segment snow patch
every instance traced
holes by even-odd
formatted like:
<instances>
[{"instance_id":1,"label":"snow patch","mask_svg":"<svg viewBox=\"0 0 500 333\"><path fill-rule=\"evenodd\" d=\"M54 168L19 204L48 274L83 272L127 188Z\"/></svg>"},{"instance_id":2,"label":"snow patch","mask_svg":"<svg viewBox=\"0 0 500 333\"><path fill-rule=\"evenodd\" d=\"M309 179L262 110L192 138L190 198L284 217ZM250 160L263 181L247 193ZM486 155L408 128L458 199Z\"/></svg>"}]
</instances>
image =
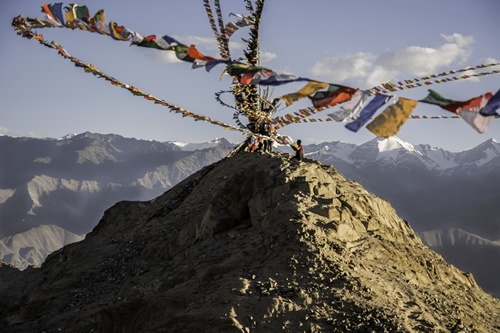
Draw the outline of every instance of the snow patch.
<instances>
[{"instance_id":1,"label":"snow patch","mask_svg":"<svg viewBox=\"0 0 500 333\"><path fill-rule=\"evenodd\" d=\"M485 153L484 157L474 163L479 167L482 166L487 163L491 161L494 158L500 155L500 150L499 148L495 146L490 146L492 147L488 147L484 152ZM492 143L499 144L493 139L492 139Z\"/></svg>"},{"instance_id":2,"label":"snow patch","mask_svg":"<svg viewBox=\"0 0 500 333\"><path fill-rule=\"evenodd\" d=\"M68 140L78 135L77 133L72 133L68 134L62 137L57 139L59 141Z\"/></svg>"}]
</instances>

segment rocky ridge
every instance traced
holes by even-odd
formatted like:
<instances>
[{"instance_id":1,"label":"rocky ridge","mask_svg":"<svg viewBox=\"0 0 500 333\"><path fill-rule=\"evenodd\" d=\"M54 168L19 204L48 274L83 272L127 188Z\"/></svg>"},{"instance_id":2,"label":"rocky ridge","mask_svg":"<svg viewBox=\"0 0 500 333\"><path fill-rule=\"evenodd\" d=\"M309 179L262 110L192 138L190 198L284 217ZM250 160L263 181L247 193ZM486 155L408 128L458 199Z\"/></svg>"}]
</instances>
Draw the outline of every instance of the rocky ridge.
<instances>
[{"instance_id":1,"label":"rocky ridge","mask_svg":"<svg viewBox=\"0 0 500 333\"><path fill-rule=\"evenodd\" d=\"M466 330L484 332L500 332L500 301L482 291L471 276L446 263L443 258L424 245L407 223L399 217L388 202L369 193L357 183L347 180L332 167L307 159L302 162L288 160L288 154L240 154L205 167L156 199L145 202L121 202L107 210L98 225L81 242L69 245L49 256L40 269L28 269L21 272L6 266L0 267L0 330L12 332L38 331L107 332L165 332L169 331L240 332L444 332Z\"/></svg>"}]
</instances>

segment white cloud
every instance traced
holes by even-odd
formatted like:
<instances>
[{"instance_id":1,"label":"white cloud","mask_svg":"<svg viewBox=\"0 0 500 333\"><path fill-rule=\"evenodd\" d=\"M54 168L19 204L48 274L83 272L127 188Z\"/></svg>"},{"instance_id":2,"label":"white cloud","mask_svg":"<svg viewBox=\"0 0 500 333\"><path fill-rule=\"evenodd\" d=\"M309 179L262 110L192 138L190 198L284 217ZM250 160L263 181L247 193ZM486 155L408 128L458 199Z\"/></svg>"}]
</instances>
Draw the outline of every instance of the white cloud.
<instances>
[{"instance_id":1,"label":"white cloud","mask_svg":"<svg viewBox=\"0 0 500 333\"><path fill-rule=\"evenodd\" d=\"M196 36L188 35L190 36L183 37L179 37L178 40L185 44L189 46L189 45L194 44L198 50L199 50L203 53L210 51L210 53L213 53L218 54L218 45L215 39L216 38L212 38ZM213 54L206 54L209 55L213 56Z\"/></svg>"},{"instance_id":2,"label":"white cloud","mask_svg":"<svg viewBox=\"0 0 500 333\"><path fill-rule=\"evenodd\" d=\"M277 58L277 55L275 53L269 52L264 52L266 51L262 52L261 51L260 58L260 62L262 63L266 63Z\"/></svg>"},{"instance_id":3,"label":"white cloud","mask_svg":"<svg viewBox=\"0 0 500 333\"><path fill-rule=\"evenodd\" d=\"M440 35L444 40L443 44L437 48L417 46L411 46L395 51L387 51L377 55L363 52L322 58L311 68L311 72L315 77L331 82L341 83L348 80L359 79L368 86L376 85L391 80L398 80L431 74L444 70L448 70L453 63L462 63L470 57L474 40L473 36L464 36L457 33L450 35Z\"/></svg>"},{"instance_id":4,"label":"white cloud","mask_svg":"<svg viewBox=\"0 0 500 333\"><path fill-rule=\"evenodd\" d=\"M341 55L333 57L325 57L317 61L315 65L311 68L311 72L315 77L322 78L326 78L330 81L334 80L338 82L342 82L354 78L363 78L367 76L369 71L372 66L373 54L360 52L358 53Z\"/></svg>"},{"instance_id":5,"label":"white cloud","mask_svg":"<svg viewBox=\"0 0 500 333\"><path fill-rule=\"evenodd\" d=\"M0 135L9 135L10 132L11 134L11 130L7 128L0 126Z\"/></svg>"},{"instance_id":6,"label":"white cloud","mask_svg":"<svg viewBox=\"0 0 500 333\"><path fill-rule=\"evenodd\" d=\"M481 60L481 63L486 64L500 63L500 60L490 57L486 58L485 58Z\"/></svg>"}]
</instances>

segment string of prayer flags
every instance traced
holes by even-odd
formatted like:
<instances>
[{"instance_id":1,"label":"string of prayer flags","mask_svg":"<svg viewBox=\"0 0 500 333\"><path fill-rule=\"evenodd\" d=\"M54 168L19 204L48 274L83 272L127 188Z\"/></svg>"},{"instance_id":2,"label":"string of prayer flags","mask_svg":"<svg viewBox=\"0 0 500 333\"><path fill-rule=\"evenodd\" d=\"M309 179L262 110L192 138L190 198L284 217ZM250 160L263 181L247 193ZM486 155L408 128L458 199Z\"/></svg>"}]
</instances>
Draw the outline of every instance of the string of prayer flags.
<instances>
[{"instance_id":1,"label":"string of prayer flags","mask_svg":"<svg viewBox=\"0 0 500 333\"><path fill-rule=\"evenodd\" d=\"M224 25L221 8L219 0L214 0L214 3L218 20L219 28L218 39L218 43L219 45L222 49L221 55L225 60L230 59L229 38L225 35L224 30Z\"/></svg>"},{"instance_id":2,"label":"string of prayer flags","mask_svg":"<svg viewBox=\"0 0 500 333\"><path fill-rule=\"evenodd\" d=\"M157 39L156 35L150 35L145 37L140 40L134 41L130 44L145 47L154 48L162 50L165 50L165 47L160 44L157 40Z\"/></svg>"},{"instance_id":3,"label":"string of prayer flags","mask_svg":"<svg viewBox=\"0 0 500 333\"><path fill-rule=\"evenodd\" d=\"M356 132L369 121L379 108L386 104L392 97L392 96L385 95L381 94L377 94L359 113L359 117L350 123L345 125L346 128L354 132Z\"/></svg>"},{"instance_id":4,"label":"string of prayer flags","mask_svg":"<svg viewBox=\"0 0 500 333\"><path fill-rule=\"evenodd\" d=\"M472 67L468 67L456 70L451 70L436 74L428 75L423 77L403 80L396 83L390 81L371 88L366 90L370 95L374 95L380 93L394 92L400 90L404 90L429 85L436 83L442 83L457 80L466 79L474 77L499 73L499 70L495 70L488 72L480 72L469 75L464 75L444 78L431 81L430 79L473 70L496 66L500 65L500 61L495 63L482 64Z\"/></svg>"},{"instance_id":5,"label":"string of prayer flags","mask_svg":"<svg viewBox=\"0 0 500 333\"><path fill-rule=\"evenodd\" d=\"M326 122L335 121L332 117L322 118L300 118L296 117L289 120L282 118L272 122L279 126L277 128L285 126L292 123L309 123ZM423 115L415 115L411 114L409 119L455 119L462 118L459 116L445 116L441 115L435 116L436 115L431 116ZM354 120L358 120L360 116L353 116L352 119ZM370 120L371 118L367 119Z\"/></svg>"},{"instance_id":6,"label":"string of prayer flags","mask_svg":"<svg viewBox=\"0 0 500 333\"><path fill-rule=\"evenodd\" d=\"M313 119L307 118L313 114L317 114L329 108L329 107L318 108L310 107L306 107L308 108L303 108L296 111L292 114L289 113L282 116L277 117L270 119L274 124L278 125L278 128L292 123L309 122L328 121L332 121L332 118L326 118L326 120Z\"/></svg>"},{"instance_id":7,"label":"string of prayer flags","mask_svg":"<svg viewBox=\"0 0 500 333\"><path fill-rule=\"evenodd\" d=\"M366 128L379 137L390 137L396 135L399 130L410 116L413 110L419 102L417 101L400 97L395 104L391 105L384 110L381 114L374 118L374 120L367 125Z\"/></svg>"},{"instance_id":8,"label":"string of prayer flags","mask_svg":"<svg viewBox=\"0 0 500 333\"><path fill-rule=\"evenodd\" d=\"M259 122L272 122L276 129L292 123L308 123L355 120L344 126L350 130L356 132L373 117L377 110L392 99L385 93L446 82L499 73L496 69L489 72L468 73L460 76L448 77L452 74L500 65L500 63L485 64L397 82L386 82L367 90L363 90L299 77L292 74L279 73L267 68L258 66L258 28L264 0L256 0L257 9L254 11L251 0L245 0L251 16L240 14L230 14L238 20L224 25L219 0L213 0L218 18L217 23L213 16L209 0L204 0L209 20L218 42L222 59L207 56L198 50L195 45L188 46L167 35L160 37L153 35L144 36L113 21L106 24L104 10L99 10L92 18L86 6L71 4L63 8L61 3L42 5L42 12L46 14L46 19L15 17L11 23L19 35L34 40L47 47L57 50L58 54L71 61L74 65L95 76L127 90L134 95L164 106L184 117L190 117L197 121L205 121L221 126L225 129L237 130L247 134L251 125L258 129ZM42 35L32 31L34 27L43 28L62 27L100 33L121 41L128 41L133 45L175 52L178 59L192 63L191 68L205 67L207 73L217 65L224 63L226 67L221 76L227 73L233 77L233 86L231 91L236 100L234 107L222 102L218 93L215 98L223 105L236 109L233 118L238 128L189 111L160 99L133 86L127 85L70 55L57 42L47 42ZM500 106L500 89L494 96L490 92L466 101L453 101L430 89L428 96L420 101L400 98L367 125L367 129L378 136L388 137L396 134L409 118L424 119L461 118L480 133L484 133L492 119L500 117L497 111ZM245 54L248 63L230 60L228 39L237 29L251 25L250 36ZM267 95L256 98L250 92L257 91L256 87L244 87L249 85L275 86L298 81L307 81L306 85L296 92L286 94L272 101L267 101ZM314 105L280 117L270 118L276 110L275 104L282 99L287 107L306 96ZM418 116L410 114L419 102L436 105L455 114L452 116ZM340 104L340 109L330 113L328 118L309 118L313 115ZM241 114L249 120L249 125L244 125L239 118ZM376 96L365 106L367 96Z\"/></svg>"},{"instance_id":9,"label":"string of prayer flags","mask_svg":"<svg viewBox=\"0 0 500 333\"><path fill-rule=\"evenodd\" d=\"M81 68L87 73L90 73L99 78L102 78L109 82L113 85L121 87L127 90L134 95L142 97L146 100L152 101L156 104L159 104L167 107L172 111L182 114L183 117L190 117L197 121L203 120L222 127L225 129L234 130L246 133L249 131L248 130L244 130L222 122L186 110L178 106L159 99L153 95L147 93L136 87L125 84L99 70L97 67L91 64L87 64L75 57L71 56L58 44L54 42L46 42L41 35L31 31L30 37L38 41L48 47L57 50L64 58L69 60L74 63L76 67Z\"/></svg>"},{"instance_id":10,"label":"string of prayer flags","mask_svg":"<svg viewBox=\"0 0 500 333\"><path fill-rule=\"evenodd\" d=\"M219 50L221 57L225 60L230 60L230 53L228 43L228 38L225 36L223 31L218 31L217 25L213 16L211 5L209 0L204 0L204 4L208 19L213 31L217 41ZM220 9L220 3L216 0L214 3L216 7L217 15L218 13L219 27L223 30L222 15Z\"/></svg>"}]
</instances>

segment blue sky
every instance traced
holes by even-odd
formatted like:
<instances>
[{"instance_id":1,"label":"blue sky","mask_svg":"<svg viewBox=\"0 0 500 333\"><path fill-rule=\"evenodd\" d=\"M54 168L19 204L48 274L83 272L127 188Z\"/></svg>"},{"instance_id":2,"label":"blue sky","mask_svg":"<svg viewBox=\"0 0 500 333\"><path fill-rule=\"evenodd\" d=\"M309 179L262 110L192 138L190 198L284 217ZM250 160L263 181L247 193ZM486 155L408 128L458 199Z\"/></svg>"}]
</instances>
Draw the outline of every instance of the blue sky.
<instances>
[{"instance_id":1,"label":"blue sky","mask_svg":"<svg viewBox=\"0 0 500 333\"><path fill-rule=\"evenodd\" d=\"M322 81L364 89L389 80L396 81L487 63L500 62L500 46L498 42L500 2L495 0L386 1L266 0L261 27L262 65L279 72L285 72ZM201 142L224 136L235 143L242 140L241 134L207 123L185 118L82 71L50 49L16 35L10 24L14 16L44 17L40 10L45 1L0 1L0 38L3 45L0 51L0 134L56 138L71 133L91 132L116 134L148 140ZM107 74L190 111L232 124L232 110L220 106L213 97L216 92L230 87L230 77L219 78L224 66L218 66L208 73L203 69L192 70L189 63L177 61L173 52L137 47L94 33L65 29L39 29L46 39L59 42L68 53L87 63L91 63ZM216 43L201 0L166 1L162 0L147 0L128 2L115 0L89 1L77 2L88 7L92 15L100 9L106 10L106 21L114 21L145 36L152 34L173 36L185 44L195 44L203 54L218 56ZM413 145L424 143L454 151L469 149L491 138L500 141L500 119L493 120L485 134L479 134L461 119L423 120L409 119L397 135ZM490 91L494 93L500 88L500 73L473 79L457 81L397 92L396 96L422 100L430 87L452 100L466 100ZM357 134L347 130L342 123L291 124L279 132L308 143L339 140L361 144L376 137L364 127ZM220 0L225 23L230 21L229 13L245 13L243 0ZM230 45L233 59L241 56L244 45L240 39L247 36L248 29L241 29L232 36ZM422 115L452 115L439 107L420 103L412 114ZM280 86L273 90L273 97L298 90L304 83ZM298 103L281 111L278 116L309 105ZM324 112L324 117L336 107Z\"/></svg>"}]
</instances>

